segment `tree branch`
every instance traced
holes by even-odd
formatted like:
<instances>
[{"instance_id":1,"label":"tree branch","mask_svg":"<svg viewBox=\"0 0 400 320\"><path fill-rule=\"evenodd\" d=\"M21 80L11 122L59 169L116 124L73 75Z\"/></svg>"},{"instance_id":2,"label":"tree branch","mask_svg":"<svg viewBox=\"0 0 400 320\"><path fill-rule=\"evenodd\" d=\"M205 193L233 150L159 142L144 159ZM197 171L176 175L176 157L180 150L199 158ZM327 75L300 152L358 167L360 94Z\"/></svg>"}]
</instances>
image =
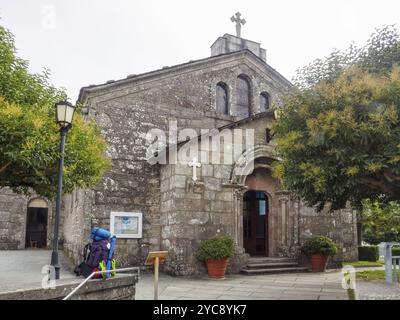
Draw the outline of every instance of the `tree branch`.
<instances>
[{"instance_id":1,"label":"tree branch","mask_svg":"<svg viewBox=\"0 0 400 320\"><path fill-rule=\"evenodd\" d=\"M400 181L400 177L387 170L383 170L383 173L382 173L386 180L392 183L395 181Z\"/></svg>"},{"instance_id":2,"label":"tree branch","mask_svg":"<svg viewBox=\"0 0 400 320\"><path fill-rule=\"evenodd\" d=\"M0 174L1 174L8 168L11 163L11 161L9 161L9 162L4 165L4 166L0 168Z\"/></svg>"},{"instance_id":3,"label":"tree branch","mask_svg":"<svg viewBox=\"0 0 400 320\"><path fill-rule=\"evenodd\" d=\"M365 183L368 186L374 189L380 190L382 193L393 194L397 191L396 190L395 186L390 186L382 180L380 179L375 179L371 177L365 177L361 179L361 182Z\"/></svg>"}]
</instances>

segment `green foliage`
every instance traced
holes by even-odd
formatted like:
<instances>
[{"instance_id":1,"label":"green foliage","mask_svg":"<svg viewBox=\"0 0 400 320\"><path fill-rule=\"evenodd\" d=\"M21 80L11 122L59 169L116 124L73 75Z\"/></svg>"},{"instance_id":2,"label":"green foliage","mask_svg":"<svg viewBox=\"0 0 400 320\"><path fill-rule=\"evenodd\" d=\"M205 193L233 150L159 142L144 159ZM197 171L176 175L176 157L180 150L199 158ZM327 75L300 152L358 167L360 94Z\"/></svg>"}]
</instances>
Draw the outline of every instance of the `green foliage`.
<instances>
[{"instance_id":1,"label":"green foliage","mask_svg":"<svg viewBox=\"0 0 400 320\"><path fill-rule=\"evenodd\" d=\"M374 270L370 271L366 271L358 272L356 274L356 279L359 280L369 281L376 280L385 280L385 270ZM397 281L400 282L400 272L398 269L397 272Z\"/></svg>"},{"instance_id":2,"label":"green foliage","mask_svg":"<svg viewBox=\"0 0 400 320\"><path fill-rule=\"evenodd\" d=\"M376 30L369 38L366 44L362 47L358 47L352 43L346 51L334 50L326 59L316 59L308 65L297 70L297 74L294 79L296 86L302 89L310 88L321 82L332 83L346 70L350 67L354 66L359 68L363 71L370 73L383 74L389 74L395 64L400 64L400 44L399 40L400 36L399 32L395 25L388 25Z\"/></svg>"},{"instance_id":3,"label":"green foliage","mask_svg":"<svg viewBox=\"0 0 400 320\"><path fill-rule=\"evenodd\" d=\"M400 68L395 65L400 62L400 36L394 28L387 27L377 32L363 49L357 50L353 47L346 53L335 52L324 61L319 62L301 71L300 88L294 90L286 99L279 113L279 118L274 127L278 145L277 150L283 160L275 165L274 172L282 181L285 188L299 195L309 205L321 210L329 203L331 210L345 208L348 202L359 209L363 199L369 198L384 201L400 200Z\"/></svg>"},{"instance_id":4,"label":"green foliage","mask_svg":"<svg viewBox=\"0 0 400 320\"><path fill-rule=\"evenodd\" d=\"M42 74L31 74L28 69L28 62L17 57L13 35L7 30L0 26L0 187L11 187L15 192L26 193L33 191L42 196L53 198L56 192L57 178L57 168L59 153L59 128L55 121L55 112L54 103L66 98L64 91L53 87L49 83L49 73L46 69ZM72 129L68 132L65 157L63 191L67 193L78 187L87 187L95 185L109 166L109 160L105 157L106 143L101 137L98 129L94 123L87 123L76 111Z\"/></svg>"},{"instance_id":5,"label":"green foliage","mask_svg":"<svg viewBox=\"0 0 400 320\"><path fill-rule=\"evenodd\" d=\"M378 267L383 265L384 263L384 261L383 260L373 261L368 261L358 260L360 261L342 262L343 266L352 266L356 268L367 267Z\"/></svg>"},{"instance_id":6,"label":"green foliage","mask_svg":"<svg viewBox=\"0 0 400 320\"><path fill-rule=\"evenodd\" d=\"M330 238L323 236L322 236L316 235L318 236L313 236L307 239L305 243L301 248L302 252L306 254L306 255L315 254L319 254L327 256L336 254L337 250L337 246L336 245Z\"/></svg>"},{"instance_id":7,"label":"green foliage","mask_svg":"<svg viewBox=\"0 0 400 320\"><path fill-rule=\"evenodd\" d=\"M42 73L32 74L28 71L29 62L18 57L13 34L5 28L0 25L0 94L5 100L9 102L33 107L56 102L66 98L65 92L50 85L48 81L50 75L49 70L45 69Z\"/></svg>"},{"instance_id":8,"label":"green foliage","mask_svg":"<svg viewBox=\"0 0 400 320\"><path fill-rule=\"evenodd\" d=\"M364 200L363 203L363 209L361 215L361 220L363 227L363 233L362 237L364 241L370 244L376 245L382 242L400 242L400 204L397 202L390 202L387 204L382 204L377 201Z\"/></svg>"},{"instance_id":9,"label":"green foliage","mask_svg":"<svg viewBox=\"0 0 400 320\"><path fill-rule=\"evenodd\" d=\"M379 250L378 246L359 246L358 249L358 256L359 260L366 261L375 262L379 260Z\"/></svg>"},{"instance_id":10,"label":"green foliage","mask_svg":"<svg viewBox=\"0 0 400 320\"><path fill-rule=\"evenodd\" d=\"M219 260L224 258L233 256L234 252L234 241L230 236L226 235L220 236L215 236L202 242L202 243L197 253L197 258L200 260L205 261L210 259L215 260Z\"/></svg>"},{"instance_id":11,"label":"green foliage","mask_svg":"<svg viewBox=\"0 0 400 320\"><path fill-rule=\"evenodd\" d=\"M392 250L392 256L400 256L400 247L393 247Z\"/></svg>"},{"instance_id":12,"label":"green foliage","mask_svg":"<svg viewBox=\"0 0 400 320\"><path fill-rule=\"evenodd\" d=\"M303 246L302 245L301 250L304 254L308 255L313 254L320 254L324 256L332 256L336 254L337 248L335 243L330 238L323 236L311 236L311 237L307 239Z\"/></svg>"}]
</instances>

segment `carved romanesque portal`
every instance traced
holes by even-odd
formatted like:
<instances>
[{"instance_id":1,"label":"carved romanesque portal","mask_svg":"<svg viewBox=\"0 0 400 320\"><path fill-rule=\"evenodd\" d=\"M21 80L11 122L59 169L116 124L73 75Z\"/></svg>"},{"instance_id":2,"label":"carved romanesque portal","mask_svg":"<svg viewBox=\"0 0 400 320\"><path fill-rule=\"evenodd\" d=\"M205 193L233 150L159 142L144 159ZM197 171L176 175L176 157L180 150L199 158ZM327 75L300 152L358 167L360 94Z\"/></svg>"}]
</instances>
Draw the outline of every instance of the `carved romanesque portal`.
<instances>
[{"instance_id":1,"label":"carved romanesque portal","mask_svg":"<svg viewBox=\"0 0 400 320\"><path fill-rule=\"evenodd\" d=\"M243 226L243 246L246 252L252 255L272 256L276 251L274 238L277 232L276 227L276 202L274 196L275 192L279 189L279 182L275 179L272 176L269 164L266 163L269 159L257 159L255 168L253 172L245 178L244 184L248 191L244 193L243 198L242 212Z\"/></svg>"},{"instance_id":2,"label":"carved romanesque portal","mask_svg":"<svg viewBox=\"0 0 400 320\"><path fill-rule=\"evenodd\" d=\"M237 220L237 244L252 256L268 256L272 257L286 255L282 252L282 248L286 247L286 240L282 243L283 230L288 228L288 219L282 218L280 203L281 199L280 192L281 187L279 181L272 176L272 166L273 162L278 160L273 156L273 151L270 146L262 145L256 145L251 152L251 158L254 159L254 168L239 170L240 165L238 162L233 170L232 180L238 187L235 193L235 198L236 202L235 209ZM236 172L244 172L248 175L234 174Z\"/></svg>"}]
</instances>

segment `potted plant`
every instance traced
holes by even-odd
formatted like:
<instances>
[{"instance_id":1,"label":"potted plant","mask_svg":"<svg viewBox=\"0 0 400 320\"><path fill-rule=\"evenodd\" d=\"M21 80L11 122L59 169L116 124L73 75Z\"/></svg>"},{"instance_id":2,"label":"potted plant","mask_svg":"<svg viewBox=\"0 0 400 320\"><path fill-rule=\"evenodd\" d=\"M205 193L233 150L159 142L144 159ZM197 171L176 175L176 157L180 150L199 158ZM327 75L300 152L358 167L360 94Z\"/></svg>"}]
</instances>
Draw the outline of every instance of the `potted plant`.
<instances>
[{"instance_id":1,"label":"potted plant","mask_svg":"<svg viewBox=\"0 0 400 320\"><path fill-rule=\"evenodd\" d=\"M302 251L309 257L312 267L312 272L324 272L326 268L328 257L333 255L337 253L337 248L334 242L330 238L323 236L313 236L308 238L302 248Z\"/></svg>"},{"instance_id":2,"label":"potted plant","mask_svg":"<svg viewBox=\"0 0 400 320\"><path fill-rule=\"evenodd\" d=\"M198 259L206 262L207 267L208 271L208 276L212 278L225 278L225 273L227 268L228 260L234 253L234 241L230 236L226 235L222 235L220 236L215 236L202 242L198 250L197 255Z\"/></svg>"}]
</instances>

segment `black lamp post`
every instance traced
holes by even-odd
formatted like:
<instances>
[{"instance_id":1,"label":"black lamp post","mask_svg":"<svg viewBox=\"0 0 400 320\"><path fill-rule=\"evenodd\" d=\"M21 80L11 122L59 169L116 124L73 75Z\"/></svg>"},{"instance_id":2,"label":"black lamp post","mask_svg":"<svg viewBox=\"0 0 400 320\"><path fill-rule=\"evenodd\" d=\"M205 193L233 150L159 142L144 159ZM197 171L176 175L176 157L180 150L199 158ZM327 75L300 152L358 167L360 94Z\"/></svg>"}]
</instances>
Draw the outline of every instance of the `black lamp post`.
<instances>
[{"instance_id":1,"label":"black lamp post","mask_svg":"<svg viewBox=\"0 0 400 320\"><path fill-rule=\"evenodd\" d=\"M51 259L51 266L53 266L55 270L55 278L58 279L60 278L60 271L58 250L59 234L60 213L61 209L62 183L62 179L64 156L65 142L67 131L71 128L75 107L70 103L65 101L61 102L55 104L56 110L56 120L60 127L60 134L61 138L60 143L60 155L58 165L58 181L56 199L56 208L54 225L53 244L53 249Z\"/></svg>"}]
</instances>

